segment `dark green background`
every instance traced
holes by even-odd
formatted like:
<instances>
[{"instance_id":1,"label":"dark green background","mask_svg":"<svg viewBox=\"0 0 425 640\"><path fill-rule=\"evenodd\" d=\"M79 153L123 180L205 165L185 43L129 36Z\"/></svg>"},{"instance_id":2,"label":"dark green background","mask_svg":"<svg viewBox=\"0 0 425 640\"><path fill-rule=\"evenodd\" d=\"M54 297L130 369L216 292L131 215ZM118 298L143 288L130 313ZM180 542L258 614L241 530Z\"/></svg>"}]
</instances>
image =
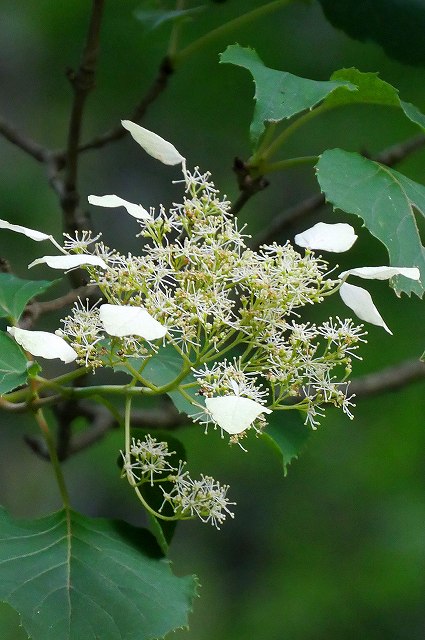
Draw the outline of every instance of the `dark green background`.
<instances>
[{"instance_id":1,"label":"dark green background","mask_svg":"<svg viewBox=\"0 0 425 640\"><path fill-rule=\"evenodd\" d=\"M198 523L184 523L178 530L171 552L177 573L198 573L203 586L192 617L192 630L169 636L191 640L400 640L421 640L425 624L424 535L424 384L419 382L401 391L358 402L354 422L331 410L285 479L277 461L263 443L251 441L248 453L229 447L214 431L205 436L198 425L181 430L193 471L208 473L231 485L230 497L237 501L236 518L225 523L220 532ZM184 63L171 79L168 88L150 109L142 124L173 142L190 163L211 171L216 184L233 200L238 192L231 169L234 156L249 157L248 129L252 110L253 81L243 69L218 64L218 53L233 42L253 46L268 66L324 81L337 68L354 65L363 71L379 71L382 78L399 88L402 98L425 110L425 70L393 62L377 45L354 42L329 25L317 4L295 4L221 39ZM0 113L31 136L55 148L63 147L71 97L64 70L78 64L90 3L82 0L64 2L0 0ZM166 43L167 27L147 35L132 13L141 1L106 2L97 85L87 104L84 140L127 118L153 78ZM169 186L179 172L147 158L129 137L100 151L90 151L82 157L80 189L83 200L90 194L114 193L147 206L179 200L179 185ZM393 110L357 106L330 114L308 125L292 139L287 155L313 154L336 146L373 153L416 133L414 126ZM17 516L39 516L58 506L58 496L49 466L34 457L22 441L23 434L36 431L29 421L2 414L0 436L0 501ZM120 482L115 464L122 434L116 433L64 465L75 507L88 515L118 516L137 524L143 516L127 485ZM60 210L39 164L0 138L0 217L60 235ZM417 299L397 299L384 282L366 284L394 336L370 326L368 344L361 350L364 360L355 364L355 376L422 354L424 347L424 304ZM312 168L303 168L271 176L271 186L250 202L239 215L253 233L267 224L267 220L316 190ZM136 223L113 210L91 210L94 230L104 232L105 241L122 250L137 251ZM262 2L250 0L230 0L224 4L209 3L210 10L183 31L184 42ZM3 231L0 238L0 255L8 258L17 274L27 278L26 264L46 252L44 246ZM342 267L386 263L386 252L353 217L333 217L356 225L361 234L354 249L337 260ZM425 152L420 152L397 167L409 177L424 183ZM0 638L16 640L21 637L13 627L0 620ZM326 216L323 210L293 228L290 235ZM57 328L59 317L44 319L36 328ZM345 315L343 304L336 300L325 312ZM30 277L52 278L52 273L38 266Z\"/></svg>"}]
</instances>

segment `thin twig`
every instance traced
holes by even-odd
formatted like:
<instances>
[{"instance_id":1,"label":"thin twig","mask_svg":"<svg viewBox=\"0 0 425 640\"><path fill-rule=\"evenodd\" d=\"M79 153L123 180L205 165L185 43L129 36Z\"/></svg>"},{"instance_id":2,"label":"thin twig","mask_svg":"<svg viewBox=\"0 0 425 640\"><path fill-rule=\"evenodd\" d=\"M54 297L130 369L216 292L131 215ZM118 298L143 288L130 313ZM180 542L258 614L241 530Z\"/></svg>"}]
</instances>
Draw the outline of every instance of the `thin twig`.
<instances>
[{"instance_id":1,"label":"thin twig","mask_svg":"<svg viewBox=\"0 0 425 640\"><path fill-rule=\"evenodd\" d=\"M96 301L99 297L99 291L97 287L92 285L86 285L76 289L72 289L64 295L52 300L40 302L35 300L31 301L27 306L20 322L20 327L24 329L29 329L41 315L59 310L72 304L79 299L83 300L96 296Z\"/></svg>"},{"instance_id":2,"label":"thin twig","mask_svg":"<svg viewBox=\"0 0 425 640\"><path fill-rule=\"evenodd\" d=\"M58 443L58 457L62 461L90 447L100 441L112 430L119 426L119 420L102 405L92 405L82 402L72 408L72 419L81 415L90 421L90 426L83 432L73 437L70 433L66 432L66 442L59 442L64 435L64 431L59 432ZM169 430L187 422L185 415L179 414L170 402L162 407L132 412L131 421L132 427L147 428L155 430L160 429L165 429ZM23 439L37 455L45 460L49 460L49 454L43 440L27 435Z\"/></svg>"},{"instance_id":3,"label":"thin twig","mask_svg":"<svg viewBox=\"0 0 425 640\"><path fill-rule=\"evenodd\" d=\"M425 363L417 359L412 359L384 369L376 373L369 374L358 378L352 381L350 385L350 392L354 393L357 397L365 397L378 394L389 391L395 391L401 389L411 383L425 378Z\"/></svg>"},{"instance_id":4,"label":"thin twig","mask_svg":"<svg viewBox=\"0 0 425 640\"><path fill-rule=\"evenodd\" d=\"M239 188L240 194L236 201L232 204L231 213L232 215L236 215L251 197L260 191L265 189L269 184L268 180L263 176L252 177L248 166L240 158L236 157L233 164L233 170L236 175Z\"/></svg>"},{"instance_id":5,"label":"thin twig","mask_svg":"<svg viewBox=\"0 0 425 640\"><path fill-rule=\"evenodd\" d=\"M390 147L375 155L372 159L389 167L395 166L408 156L425 146L425 135L420 134Z\"/></svg>"},{"instance_id":6,"label":"thin twig","mask_svg":"<svg viewBox=\"0 0 425 640\"><path fill-rule=\"evenodd\" d=\"M31 156L36 160L41 163L45 162L50 150L45 148L27 136L24 135L13 126L2 119L0 119L0 134L10 142Z\"/></svg>"},{"instance_id":7,"label":"thin twig","mask_svg":"<svg viewBox=\"0 0 425 640\"><path fill-rule=\"evenodd\" d=\"M73 87L74 95L68 132L64 181L64 192L61 198L61 203L64 214L64 226L66 232L72 234L85 226L86 220L79 208L79 196L77 188L78 174L78 158L83 116L86 100L90 92L94 87L96 66L98 57L100 28L104 4L104 0L93 0L92 9L86 40L79 68L76 72L69 72L68 76Z\"/></svg>"},{"instance_id":8,"label":"thin twig","mask_svg":"<svg viewBox=\"0 0 425 640\"><path fill-rule=\"evenodd\" d=\"M323 194L317 194L307 198L294 206L275 216L271 221L268 226L258 233L253 240L252 247L257 249L262 245L274 240L285 231L291 228L299 219L311 214L322 207L325 203L325 199Z\"/></svg>"},{"instance_id":9,"label":"thin twig","mask_svg":"<svg viewBox=\"0 0 425 640\"><path fill-rule=\"evenodd\" d=\"M175 72L171 61L167 56L161 62L157 75L144 96L135 108L129 118L132 121L137 123L143 118L148 108L165 89L167 87L170 76ZM79 146L79 152L84 152L91 149L100 148L111 142L117 141L125 136L127 132L122 126L118 126L109 130L102 134Z\"/></svg>"}]
</instances>

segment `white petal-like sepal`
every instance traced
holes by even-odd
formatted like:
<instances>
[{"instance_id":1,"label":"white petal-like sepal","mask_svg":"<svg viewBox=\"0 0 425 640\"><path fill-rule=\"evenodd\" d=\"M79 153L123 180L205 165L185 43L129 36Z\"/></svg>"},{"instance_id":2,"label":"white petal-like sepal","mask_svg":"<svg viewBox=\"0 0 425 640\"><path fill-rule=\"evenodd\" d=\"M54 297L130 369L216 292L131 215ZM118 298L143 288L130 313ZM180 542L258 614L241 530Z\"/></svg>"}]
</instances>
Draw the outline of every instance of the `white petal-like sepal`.
<instances>
[{"instance_id":1,"label":"white petal-like sepal","mask_svg":"<svg viewBox=\"0 0 425 640\"><path fill-rule=\"evenodd\" d=\"M375 267L362 267L351 269L343 272L338 276L341 278L351 275L360 277L366 279L375 279L382 280L389 279L397 275L401 275L414 280L419 280L420 276L420 272L418 268L382 266Z\"/></svg>"},{"instance_id":2,"label":"white petal-like sepal","mask_svg":"<svg viewBox=\"0 0 425 640\"><path fill-rule=\"evenodd\" d=\"M114 194L101 196L91 195L88 196L88 202L93 205L110 208L123 207L126 209L129 214L138 219L147 219L152 220L152 217L147 210L142 207L144 206L131 203Z\"/></svg>"},{"instance_id":3,"label":"white petal-like sepal","mask_svg":"<svg viewBox=\"0 0 425 640\"><path fill-rule=\"evenodd\" d=\"M4 220L0 220L0 228L11 230L15 232L23 234L31 239L36 241L51 240L51 236L36 230L35 230L19 225L12 224Z\"/></svg>"},{"instance_id":4,"label":"white petal-like sepal","mask_svg":"<svg viewBox=\"0 0 425 640\"><path fill-rule=\"evenodd\" d=\"M385 323L378 311L368 291L360 287L345 283L343 283L339 290L342 300L360 319L375 325L383 327L386 331L392 335L392 333Z\"/></svg>"},{"instance_id":5,"label":"white petal-like sepal","mask_svg":"<svg viewBox=\"0 0 425 640\"><path fill-rule=\"evenodd\" d=\"M98 256L82 254L69 254L71 255L51 256L45 256L35 260L27 266L30 268L38 264L47 264L50 268L63 270L72 269L81 266L87 265L98 266L104 269L107 269L107 265L103 259Z\"/></svg>"},{"instance_id":6,"label":"white petal-like sepal","mask_svg":"<svg viewBox=\"0 0 425 640\"><path fill-rule=\"evenodd\" d=\"M13 337L17 343L34 356L49 359L54 359L58 358L65 363L73 362L77 357L77 352L61 337L51 333L42 331L34 331L24 330L17 327L7 327L7 330Z\"/></svg>"},{"instance_id":7,"label":"white petal-like sepal","mask_svg":"<svg viewBox=\"0 0 425 640\"><path fill-rule=\"evenodd\" d=\"M121 122L123 127L129 131L135 141L150 155L167 165L176 165L184 162L185 158L181 155L173 145L158 135L128 120L124 120Z\"/></svg>"},{"instance_id":8,"label":"white petal-like sepal","mask_svg":"<svg viewBox=\"0 0 425 640\"><path fill-rule=\"evenodd\" d=\"M354 229L349 224L343 223L330 224L319 222L312 227L301 233L296 235L294 240L297 245L302 247L314 250L323 250L338 253L344 252L348 250L352 247L358 236L354 233Z\"/></svg>"},{"instance_id":9,"label":"white petal-like sepal","mask_svg":"<svg viewBox=\"0 0 425 640\"><path fill-rule=\"evenodd\" d=\"M207 409L215 423L222 429L230 434L238 434L244 431L253 423L256 418L263 413L270 414L272 411L251 399L234 395L223 396L208 398L205 401Z\"/></svg>"},{"instance_id":10,"label":"white petal-like sepal","mask_svg":"<svg viewBox=\"0 0 425 640\"><path fill-rule=\"evenodd\" d=\"M142 307L119 305L104 304L99 307L99 317L107 333L112 336L121 337L133 335L137 335L149 341L155 340L164 337L169 330L151 316L147 310Z\"/></svg>"}]
</instances>

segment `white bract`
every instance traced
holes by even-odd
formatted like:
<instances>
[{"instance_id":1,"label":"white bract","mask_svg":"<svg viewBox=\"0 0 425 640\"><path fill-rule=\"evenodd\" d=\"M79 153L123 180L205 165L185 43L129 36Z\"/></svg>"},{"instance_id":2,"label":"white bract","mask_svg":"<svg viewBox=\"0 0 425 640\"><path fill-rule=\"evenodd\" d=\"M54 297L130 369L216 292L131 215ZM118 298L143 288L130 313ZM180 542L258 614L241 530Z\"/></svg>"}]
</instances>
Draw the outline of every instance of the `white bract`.
<instances>
[{"instance_id":1,"label":"white bract","mask_svg":"<svg viewBox=\"0 0 425 640\"><path fill-rule=\"evenodd\" d=\"M361 319L377 326L381 326L392 335L392 333L377 310L368 291L360 287L348 284L344 281L340 288L340 295L344 303ZM419 280L420 273L418 268L395 267L383 266L375 267L361 267L348 270L341 273L339 277L345 280L350 275L357 276L366 279L376 279L380 280L389 279L397 275L402 275L410 279Z\"/></svg>"},{"instance_id":2,"label":"white bract","mask_svg":"<svg viewBox=\"0 0 425 640\"><path fill-rule=\"evenodd\" d=\"M30 331L14 327L7 326L7 330L17 343L34 356L49 359L54 359L58 358L66 363L76 360L77 354L73 348L62 338L52 333L41 331Z\"/></svg>"},{"instance_id":3,"label":"white bract","mask_svg":"<svg viewBox=\"0 0 425 640\"><path fill-rule=\"evenodd\" d=\"M338 253L347 251L352 247L358 237L355 233L353 228L350 224L342 223L330 224L319 222L312 227L301 233L296 235L294 240L297 245L302 247L314 250L323 250Z\"/></svg>"},{"instance_id":4,"label":"white bract","mask_svg":"<svg viewBox=\"0 0 425 640\"><path fill-rule=\"evenodd\" d=\"M343 283L340 288L340 295L343 301L360 319L375 325L383 327L386 331L392 335L392 333L382 318L373 302L373 301L369 292L363 288L353 285L347 283Z\"/></svg>"},{"instance_id":5,"label":"white bract","mask_svg":"<svg viewBox=\"0 0 425 640\"><path fill-rule=\"evenodd\" d=\"M185 162L185 158L181 155L173 145L158 135L128 120L124 120L121 122L123 127L129 131L135 141L150 155L167 165L177 165Z\"/></svg>"},{"instance_id":6,"label":"white bract","mask_svg":"<svg viewBox=\"0 0 425 640\"><path fill-rule=\"evenodd\" d=\"M376 267L361 267L348 270L338 274L341 279L349 276L347 275L352 275L360 277L364 279L375 279L382 280L389 279L397 275L402 275L410 279L416 280L420 280L420 272L418 268L414 267L412 268L402 267L378 266Z\"/></svg>"},{"instance_id":7,"label":"white bract","mask_svg":"<svg viewBox=\"0 0 425 640\"><path fill-rule=\"evenodd\" d=\"M53 238L47 234L43 233L39 231L19 225L12 224L4 220L0 220L0 228L10 230L24 235L35 241L51 240Z\"/></svg>"},{"instance_id":8,"label":"white bract","mask_svg":"<svg viewBox=\"0 0 425 640\"><path fill-rule=\"evenodd\" d=\"M145 308L132 306L104 304L99 307L99 314L100 320L108 334L113 336L120 337L135 335L140 336L146 340L151 341L164 337L168 331L166 327L153 318Z\"/></svg>"},{"instance_id":9,"label":"white bract","mask_svg":"<svg viewBox=\"0 0 425 640\"><path fill-rule=\"evenodd\" d=\"M152 217L146 209L141 205L134 204L125 200L118 196L113 194L100 196L92 195L88 195L88 202L93 205L110 208L124 207L130 215L138 219L152 220Z\"/></svg>"},{"instance_id":10,"label":"white bract","mask_svg":"<svg viewBox=\"0 0 425 640\"><path fill-rule=\"evenodd\" d=\"M269 414L273 411L250 399L235 395L226 395L226 396L206 398L205 402L207 409L213 420L221 429L232 435L241 433L250 427L255 420L263 413Z\"/></svg>"},{"instance_id":11,"label":"white bract","mask_svg":"<svg viewBox=\"0 0 425 640\"><path fill-rule=\"evenodd\" d=\"M84 254L71 254L73 255L51 256L45 256L35 260L27 266L31 268L36 265L46 263L50 268L65 270L87 265L98 266L104 269L107 269L107 265L103 259L97 256Z\"/></svg>"}]
</instances>

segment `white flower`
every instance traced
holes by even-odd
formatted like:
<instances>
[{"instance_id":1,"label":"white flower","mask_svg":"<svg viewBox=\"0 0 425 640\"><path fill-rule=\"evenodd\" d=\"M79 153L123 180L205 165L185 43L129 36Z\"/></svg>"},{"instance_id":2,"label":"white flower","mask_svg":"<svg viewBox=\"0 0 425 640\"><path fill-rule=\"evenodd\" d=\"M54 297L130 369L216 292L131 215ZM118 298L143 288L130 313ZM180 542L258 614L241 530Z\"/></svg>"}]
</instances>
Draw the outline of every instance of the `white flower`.
<instances>
[{"instance_id":1,"label":"white flower","mask_svg":"<svg viewBox=\"0 0 425 640\"><path fill-rule=\"evenodd\" d=\"M88 202L93 205L110 208L123 207L127 210L128 213L134 217L139 219L152 220L152 216L148 212L143 206L131 203L114 194L100 196L92 195L88 195Z\"/></svg>"},{"instance_id":2,"label":"white flower","mask_svg":"<svg viewBox=\"0 0 425 640\"><path fill-rule=\"evenodd\" d=\"M98 266L107 270L107 266L103 259L97 256L84 254L74 254L70 255L57 256L45 256L35 260L27 266L31 269L34 265L45 263L50 267L56 269L72 269L76 267L88 265Z\"/></svg>"},{"instance_id":3,"label":"white flower","mask_svg":"<svg viewBox=\"0 0 425 640\"><path fill-rule=\"evenodd\" d=\"M158 135L128 120L123 120L121 123L123 127L129 131L135 141L150 155L167 165L175 165L185 163L185 159L177 150L173 145Z\"/></svg>"},{"instance_id":4,"label":"white flower","mask_svg":"<svg viewBox=\"0 0 425 640\"><path fill-rule=\"evenodd\" d=\"M347 306L352 309L359 318L374 325L381 326L392 335L392 333L377 310L368 291L360 287L348 284L344 281L339 290L342 299ZM419 280L420 273L418 268L379 266L377 267L361 267L348 270L341 273L339 277L345 280L350 275L357 276L366 279L375 279L382 280L391 278L397 275L402 275L411 279Z\"/></svg>"},{"instance_id":5,"label":"white flower","mask_svg":"<svg viewBox=\"0 0 425 640\"><path fill-rule=\"evenodd\" d=\"M250 399L236 395L227 395L218 397L206 398L205 403L209 413L214 421L222 429L230 434L237 434L245 431L262 413L271 414L271 410Z\"/></svg>"},{"instance_id":6,"label":"white flower","mask_svg":"<svg viewBox=\"0 0 425 640\"><path fill-rule=\"evenodd\" d=\"M34 356L38 356L47 359L53 359L58 358L67 363L74 361L77 357L77 354L71 346L62 338L52 333L41 331L30 331L8 326L7 330L17 343Z\"/></svg>"},{"instance_id":7,"label":"white flower","mask_svg":"<svg viewBox=\"0 0 425 640\"><path fill-rule=\"evenodd\" d=\"M330 224L319 222L312 227L301 233L296 235L294 239L295 243L299 246L315 250L323 250L338 253L347 251L353 246L358 236L354 233L354 229L349 224L343 223Z\"/></svg>"},{"instance_id":8,"label":"white flower","mask_svg":"<svg viewBox=\"0 0 425 640\"><path fill-rule=\"evenodd\" d=\"M133 335L137 335L149 341L158 339L164 337L169 330L151 316L147 310L142 307L119 305L104 304L99 307L99 317L107 333L113 336L120 337Z\"/></svg>"}]
</instances>

